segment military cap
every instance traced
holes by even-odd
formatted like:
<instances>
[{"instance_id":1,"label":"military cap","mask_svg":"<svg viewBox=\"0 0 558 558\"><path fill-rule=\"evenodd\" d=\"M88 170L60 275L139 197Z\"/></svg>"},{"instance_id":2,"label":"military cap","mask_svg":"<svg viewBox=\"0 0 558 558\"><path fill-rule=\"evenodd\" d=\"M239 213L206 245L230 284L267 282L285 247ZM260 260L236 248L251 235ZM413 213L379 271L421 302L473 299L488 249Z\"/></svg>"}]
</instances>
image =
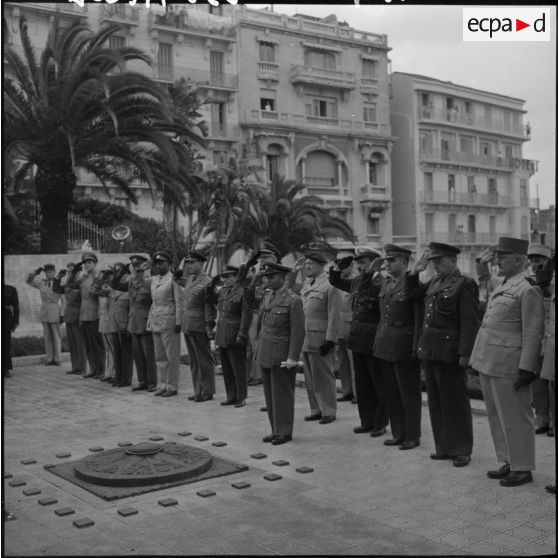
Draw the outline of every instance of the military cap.
<instances>
[{"instance_id":1,"label":"military cap","mask_svg":"<svg viewBox=\"0 0 558 558\"><path fill-rule=\"evenodd\" d=\"M351 257L349 258L354 258L354 250L344 250L337 252L335 259L336 262Z\"/></svg>"},{"instance_id":2,"label":"military cap","mask_svg":"<svg viewBox=\"0 0 558 558\"><path fill-rule=\"evenodd\" d=\"M55 271L55 266L52 264L47 264L43 266L43 269L45 272L51 270Z\"/></svg>"},{"instance_id":3,"label":"military cap","mask_svg":"<svg viewBox=\"0 0 558 558\"><path fill-rule=\"evenodd\" d=\"M460 249L452 245L443 243L436 242L432 242L429 244L430 252L428 255L429 259L448 256L455 256L460 253L462 253Z\"/></svg>"},{"instance_id":4,"label":"military cap","mask_svg":"<svg viewBox=\"0 0 558 558\"><path fill-rule=\"evenodd\" d=\"M230 265L226 265L225 270L222 272L221 273L222 276L227 275L234 275L238 273L239 271L239 267Z\"/></svg>"},{"instance_id":5,"label":"military cap","mask_svg":"<svg viewBox=\"0 0 558 558\"><path fill-rule=\"evenodd\" d=\"M264 269L262 275L285 274L286 274L292 271L292 269L286 266L277 263L269 262L264 265Z\"/></svg>"},{"instance_id":6,"label":"military cap","mask_svg":"<svg viewBox=\"0 0 558 558\"><path fill-rule=\"evenodd\" d=\"M381 252L375 249L368 246L357 246L355 249L355 261L363 257L368 257L374 259L382 256Z\"/></svg>"},{"instance_id":7,"label":"military cap","mask_svg":"<svg viewBox=\"0 0 558 558\"><path fill-rule=\"evenodd\" d=\"M148 261L148 258L142 255L138 254L135 254L129 257L130 261L134 264L135 263L142 263Z\"/></svg>"},{"instance_id":8,"label":"military cap","mask_svg":"<svg viewBox=\"0 0 558 558\"><path fill-rule=\"evenodd\" d=\"M83 254L82 255L81 259L84 264L87 261L92 261L96 263L98 263L98 259L94 252L87 252Z\"/></svg>"},{"instance_id":9,"label":"military cap","mask_svg":"<svg viewBox=\"0 0 558 558\"><path fill-rule=\"evenodd\" d=\"M185 261L188 262L198 261L202 262L206 262L208 260L205 256L198 252L192 251L185 257Z\"/></svg>"},{"instance_id":10,"label":"military cap","mask_svg":"<svg viewBox=\"0 0 558 558\"><path fill-rule=\"evenodd\" d=\"M534 256L541 256L550 259L552 255L552 251L548 246L541 244L533 244L529 246L527 254L529 257Z\"/></svg>"},{"instance_id":11,"label":"military cap","mask_svg":"<svg viewBox=\"0 0 558 558\"><path fill-rule=\"evenodd\" d=\"M328 260L327 259L321 252L317 251L309 251L304 254L306 258L321 264L326 264Z\"/></svg>"},{"instance_id":12,"label":"military cap","mask_svg":"<svg viewBox=\"0 0 558 558\"><path fill-rule=\"evenodd\" d=\"M500 253L527 255L529 246L529 241L521 239L509 237L499 237L498 244L495 248L495 252Z\"/></svg>"},{"instance_id":13,"label":"military cap","mask_svg":"<svg viewBox=\"0 0 558 558\"><path fill-rule=\"evenodd\" d=\"M152 260L155 262L158 261L166 260L169 264L173 262L172 261L170 255L165 251L158 251L153 254Z\"/></svg>"},{"instance_id":14,"label":"military cap","mask_svg":"<svg viewBox=\"0 0 558 558\"><path fill-rule=\"evenodd\" d=\"M384 259L390 259L394 257L401 256L407 256L407 257L411 255L412 251L406 248L393 244L389 243L384 246L384 250L386 254Z\"/></svg>"}]
</instances>

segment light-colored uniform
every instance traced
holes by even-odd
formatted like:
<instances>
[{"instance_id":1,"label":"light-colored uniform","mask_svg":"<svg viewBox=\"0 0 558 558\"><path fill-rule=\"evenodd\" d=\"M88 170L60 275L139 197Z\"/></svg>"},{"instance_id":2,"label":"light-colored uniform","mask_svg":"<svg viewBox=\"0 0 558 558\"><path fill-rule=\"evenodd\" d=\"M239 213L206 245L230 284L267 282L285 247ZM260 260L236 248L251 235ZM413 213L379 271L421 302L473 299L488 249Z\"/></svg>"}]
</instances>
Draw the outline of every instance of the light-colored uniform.
<instances>
[{"instance_id":1,"label":"light-colored uniform","mask_svg":"<svg viewBox=\"0 0 558 558\"><path fill-rule=\"evenodd\" d=\"M502 280L495 288L491 296L471 354L470 366L479 372L491 431L498 461L509 464L512 471L531 471L535 469L535 441L531 386L515 389L514 384L519 378L519 369L535 373L538 367L541 344L544 330L544 309L541 289L533 286L527 281L525 271L506 280Z\"/></svg>"},{"instance_id":2,"label":"light-colored uniform","mask_svg":"<svg viewBox=\"0 0 558 558\"><path fill-rule=\"evenodd\" d=\"M345 396L351 395L355 398L356 394L354 367L352 356L352 352L347 349L347 339L350 330L352 319L352 304L353 294L339 290L341 305L341 324L338 341L339 376L341 381L342 395Z\"/></svg>"}]
</instances>

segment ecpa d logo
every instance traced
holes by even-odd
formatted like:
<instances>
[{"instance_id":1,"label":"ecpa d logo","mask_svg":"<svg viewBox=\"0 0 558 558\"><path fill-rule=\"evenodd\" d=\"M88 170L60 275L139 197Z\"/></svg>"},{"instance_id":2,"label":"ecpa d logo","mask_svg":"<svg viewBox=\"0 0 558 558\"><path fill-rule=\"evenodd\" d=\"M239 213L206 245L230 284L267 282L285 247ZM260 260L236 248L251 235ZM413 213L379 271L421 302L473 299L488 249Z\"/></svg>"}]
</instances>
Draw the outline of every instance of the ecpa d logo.
<instances>
[{"instance_id":1,"label":"ecpa d logo","mask_svg":"<svg viewBox=\"0 0 558 558\"><path fill-rule=\"evenodd\" d=\"M511 7L492 7L488 8L478 7L463 8L463 41L550 41L550 26L555 23L551 18L551 8L533 7L523 7L519 8Z\"/></svg>"}]
</instances>

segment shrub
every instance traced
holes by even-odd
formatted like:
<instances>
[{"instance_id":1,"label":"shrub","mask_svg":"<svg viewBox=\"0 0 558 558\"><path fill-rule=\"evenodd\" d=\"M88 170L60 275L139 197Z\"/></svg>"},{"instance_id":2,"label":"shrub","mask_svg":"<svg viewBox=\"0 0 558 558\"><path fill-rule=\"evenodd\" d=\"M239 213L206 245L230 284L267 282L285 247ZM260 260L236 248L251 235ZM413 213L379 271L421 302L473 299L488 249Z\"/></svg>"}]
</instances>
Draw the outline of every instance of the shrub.
<instances>
[{"instance_id":1,"label":"shrub","mask_svg":"<svg viewBox=\"0 0 558 558\"><path fill-rule=\"evenodd\" d=\"M11 349L11 356L16 357L22 356L43 355L45 354L45 350L44 339L41 337L26 336L22 337L12 338ZM62 348L62 352L68 352L69 348L66 336L63 336L61 342Z\"/></svg>"}]
</instances>

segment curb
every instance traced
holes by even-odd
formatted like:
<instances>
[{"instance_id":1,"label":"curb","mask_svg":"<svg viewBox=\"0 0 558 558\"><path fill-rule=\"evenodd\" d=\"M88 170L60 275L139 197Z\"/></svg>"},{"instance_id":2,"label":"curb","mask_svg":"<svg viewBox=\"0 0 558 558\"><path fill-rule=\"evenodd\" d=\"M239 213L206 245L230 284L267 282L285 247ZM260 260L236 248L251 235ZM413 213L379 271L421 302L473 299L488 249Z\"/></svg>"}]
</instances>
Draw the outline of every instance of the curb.
<instances>
[{"instance_id":1,"label":"curb","mask_svg":"<svg viewBox=\"0 0 558 558\"><path fill-rule=\"evenodd\" d=\"M26 356L12 357L12 363L14 367L41 365L45 364L45 355L30 355ZM60 361L61 363L70 362L70 352L62 352Z\"/></svg>"}]
</instances>

